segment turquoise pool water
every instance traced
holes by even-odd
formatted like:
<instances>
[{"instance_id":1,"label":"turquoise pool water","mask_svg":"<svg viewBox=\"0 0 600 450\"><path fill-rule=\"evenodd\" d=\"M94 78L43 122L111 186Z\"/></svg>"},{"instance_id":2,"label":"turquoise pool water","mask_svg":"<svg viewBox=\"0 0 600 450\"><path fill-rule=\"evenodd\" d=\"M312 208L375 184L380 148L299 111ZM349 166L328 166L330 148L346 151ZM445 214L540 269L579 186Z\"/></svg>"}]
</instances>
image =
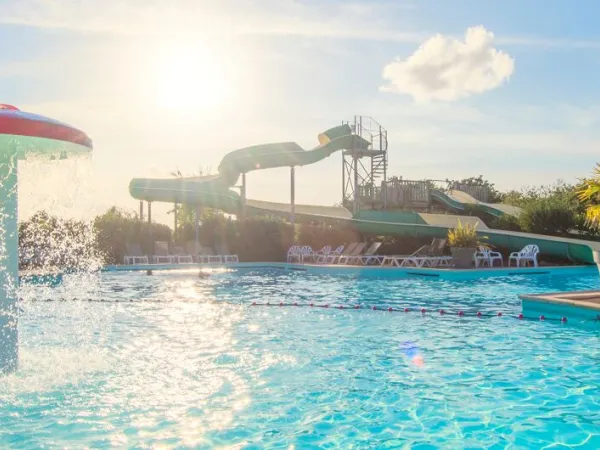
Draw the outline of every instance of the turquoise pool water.
<instances>
[{"instance_id":1,"label":"turquoise pool water","mask_svg":"<svg viewBox=\"0 0 600 450\"><path fill-rule=\"evenodd\" d=\"M195 272L156 272L151 278L142 273L105 274L85 277L66 276L60 288L24 287L20 328L22 344L20 372L0 380L0 448L229 448L233 449L388 448L600 448L600 343L598 329L510 318L521 311L517 293L600 288L600 277L590 272L577 276L526 276L464 281L444 281L416 278L326 276L294 271L262 269L214 273L210 279L198 279ZM458 319L455 315L386 313L369 309L349 310L249 306L255 301L373 305L505 313L503 317Z\"/></svg>"}]
</instances>

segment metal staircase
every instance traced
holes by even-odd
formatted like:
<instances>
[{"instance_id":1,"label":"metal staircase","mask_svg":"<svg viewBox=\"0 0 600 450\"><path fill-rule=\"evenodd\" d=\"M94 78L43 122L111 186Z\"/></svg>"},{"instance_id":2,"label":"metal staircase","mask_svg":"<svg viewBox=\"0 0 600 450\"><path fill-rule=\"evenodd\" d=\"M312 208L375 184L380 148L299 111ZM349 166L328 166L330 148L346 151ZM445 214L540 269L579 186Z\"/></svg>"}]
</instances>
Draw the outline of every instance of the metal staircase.
<instances>
[{"instance_id":1,"label":"metal staircase","mask_svg":"<svg viewBox=\"0 0 600 450\"><path fill-rule=\"evenodd\" d=\"M343 153L342 169L343 175L343 199L344 205L356 213L362 208L371 209L378 209L387 207L386 194L386 186L388 162L387 153L388 144L387 137L387 131L371 117L361 116L355 116L353 121L344 122L352 129L353 134L357 135L371 143L367 149L363 148L346 149ZM369 160L364 161L365 157Z\"/></svg>"}]
</instances>

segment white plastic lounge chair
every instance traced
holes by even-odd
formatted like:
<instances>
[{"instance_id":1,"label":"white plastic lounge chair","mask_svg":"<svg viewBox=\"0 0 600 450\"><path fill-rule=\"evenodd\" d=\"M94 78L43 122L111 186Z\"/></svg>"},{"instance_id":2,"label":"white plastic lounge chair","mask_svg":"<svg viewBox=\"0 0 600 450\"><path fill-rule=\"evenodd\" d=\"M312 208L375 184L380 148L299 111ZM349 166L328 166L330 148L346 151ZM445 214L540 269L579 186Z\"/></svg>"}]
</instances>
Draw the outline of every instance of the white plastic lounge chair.
<instances>
[{"instance_id":1,"label":"white plastic lounge chair","mask_svg":"<svg viewBox=\"0 0 600 450\"><path fill-rule=\"evenodd\" d=\"M301 261L301 247L296 245L289 247L287 254L287 263L292 263L296 261L296 259L299 264Z\"/></svg>"},{"instance_id":2,"label":"white plastic lounge chair","mask_svg":"<svg viewBox=\"0 0 600 450\"><path fill-rule=\"evenodd\" d=\"M475 267L484 267L487 263L488 267L494 267L494 261L499 261L501 266L503 266L503 258L501 253L493 251L489 248L484 246L479 246L478 251L474 254Z\"/></svg>"},{"instance_id":3,"label":"white plastic lounge chair","mask_svg":"<svg viewBox=\"0 0 600 450\"><path fill-rule=\"evenodd\" d=\"M199 253L200 247L199 243L197 243L193 240L191 240L185 243L185 252L190 255L192 255L192 258L194 262L196 262L198 253Z\"/></svg>"},{"instance_id":4,"label":"white plastic lounge chair","mask_svg":"<svg viewBox=\"0 0 600 450\"><path fill-rule=\"evenodd\" d=\"M300 250L300 253L301 263L310 262L315 260L315 253L311 247L309 246L302 246Z\"/></svg>"},{"instance_id":5,"label":"white plastic lounge chair","mask_svg":"<svg viewBox=\"0 0 600 450\"><path fill-rule=\"evenodd\" d=\"M216 255L212 247L206 247L202 246L199 250L198 258L198 262L202 264L222 263L223 261L221 255Z\"/></svg>"},{"instance_id":6,"label":"white plastic lounge chair","mask_svg":"<svg viewBox=\"0 0 600 450\"><path fill-rule=\"evenodd\" d=\"M346 247L342 246L342 250L339 253L334 252L333 252L325 258L325 264L335 264L339 262L339 257L350 255L358 244L357 242L353 242L355 243L351 243Z\"/></svg>"},{"instance_id":7,"label":"white plastic lounge chair","mask_svg":"<svg viewBox=\"0 0 600 450\"><path fill-rule=\"evenodd\" d=\"M222 262L227 263L238 263L239 259L237 254L231 254L226 244L222 243L216 245L217 254L221 257Z\"/></svg>"},{"instance_id":8,"label":"white plastic lounge chair","mask_svg":"<svg viewBox=\"0 0 600 450\"><path fill-rule=\"evenodd\" d=\"M359 243L358 243L350 253L345 255L341 255L338 259L338 264L347 264L353 259L357 257L362 256L363 252L365 249L367 244L363 242Z\"/></svg>"},{"instance_id":9,"label":"white plastic lounge chair","mask_svg":"<svg viewBox=\"0 0 600 450\"><path fill-rule=\"evenodd\" d=\"M381 265L388 263L395 266L402 267L412 266L417 267L422 267L426 266L431 267L437 267L441 266L446 267L450 267L452 263L452 257L443 255L443 250L446 244L446 239L434 238L431 244L423 246L410 255L398 255L386 256L381 259Z\"/></svg>"},{"instance_id":10,"label":"white plastic lounge chair","mask_svg":"<svg viewBox=\"0 0 600 450\"><path fill-rule=\"evenodd\" d=\"M530 244L532 245L528 245L518 252L514 252L510 254L508 264L510 268L511 264L511 260L515 260L516 264L516 267L520 267L522 262L525 265L532 263L534 267L538 267L537 255L539 254L539 247L536 245Z\"/></svg>"},{"instance_id":11,"label":"white plastic lounge chair","mask_svg":"<svg viewBox=\"0 0 600 450\"><path fill-rule=\"evenodd\" d=\"M331 252L331 246L324 246L321 250L314 252L313 256L314 262L314 263L319 264L323 262L326 256L330 254Z\"/></svg>"},{"instance_id":12,"label":"white plastic lounge chair","mask_svg":"<svg viewBox=\"0 0 600 450\"><path fill-rule=\"evenodd\" d=\"M140 244L136 243L137 244L126 244L127 253L124 257L125 264L149 264L148 256L144 255L142 250Z\"/></svg>"},{"instance_id":13,"label":"white plastic lounge chair","mask_svg":"<svg viewBox=\"0 0 600 450\"><path fill-rule=\"evenodd\" d=\"M154 244L154 253L152 259L154 264L167 263L172 263L173 259L169 253L169 249L168 242L164 241L156 241Z\"/></svg>"},{"instance_id":14,"label":"white plastic lounge chair","mask_svg":"<svg viewBox=\"0 0 600 450\"><path fill-rule=\"evenodd\" d=\"M370 264L374 262L380 263L383 258L384 257L380 255L376 255L376 253L382 245L382 242L373 242L369 248L365 252L363 255L352 259L352 262L360 263L364 265Z\"/></svg>"},{"instance_id":15,"label":"white plastic lounge chair","mask_svg":"<svg viewBox=\"0 0 600 450\"><path fill-rule=\"evenodd\" d=\"M334 250L322 255L318 256L316 262L318 264L325 264L331 262L337 258L343 253L344 249L344 245L341 245Z\"/></svg>"},{"instance_id":16,"label":"white plastic lounge chair","mask_svg":"<svg viewBox=\"0 0 600 450\"><path fill-rule=\"evenodd\" d=\"M174 247L173 253L172 256L172 261L178 263L185 263L189 264L194 262L191 254L186 253L182 247Z\"/></svg>"}]
</instances>

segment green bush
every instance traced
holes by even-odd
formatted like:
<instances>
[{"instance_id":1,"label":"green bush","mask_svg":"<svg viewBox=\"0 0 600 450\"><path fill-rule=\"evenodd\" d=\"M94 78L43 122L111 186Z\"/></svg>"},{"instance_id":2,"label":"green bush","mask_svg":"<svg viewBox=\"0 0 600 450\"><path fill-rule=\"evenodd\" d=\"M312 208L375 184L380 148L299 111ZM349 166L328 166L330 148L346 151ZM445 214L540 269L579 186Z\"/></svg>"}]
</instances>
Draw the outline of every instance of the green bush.
<instances>
[{"instance_id":1,"label":"green bush","mask_svg":"<svg viewBox=\"0 0 600 450\"><path fill-rule=\"evenodd\" d=\"M339 225L333 225L326 223L315 223L311 224L303 224L297 226L296 231L295 242L299 245L306 245L311 246L315 251L329 245L334 249L341 245L346 245L352 242L356 242L361 240L360 235L350 227Z\"/></svg>"},{"instance_id":2,"label":"green bush","mask_svg":"<svg viewBox=\"0 0 600 450\"><path fill-rule=\"evenodd\" d=\"M89 270L96 270L102 263L101 255L98 249L95 234L91 224L81 221L69 219L62 219L51 215L43 211L39 211L27 220L19 223L19 265L21 269L46 268Z\"/></svg>"},{"instance_id":3,"label":"green bush","mask_svg":"<svg viewBox=\"0 0 600 450\"><path fill-rule=\"evenodd\" d=\"M146 222L141 222L136 214L125 211L116 207L112 207L103 214L96 217L94 221L94 228L96 236L97 247L104 257L106 263L115 264L123 263L123 257L127 254L126 244L140 244L144 253L149 254L153 253L153 244L157 241L171 241L171 231L168 226L161 224L153 223L150 225ZM151 228L152 236L149 232Z\"/></svg>"},{"instance_id":4,"label":"green bush","mask_svg":"<svg viewBox=\"0 0 600 450\"><path fill-rule=\"evenodd\" d=\"M281 219L273 217L252 217L244 220L234 222L235 233L232 242L230 242L230 249L238 255L241 261L285 261L288 249L294 244L294 227L290 224Z\"/></svg>"},{"instance_id":5,"label":"green bush","mask_svg":"<svg viewBox=\"0 0 600 450\"><path fill-rule=\"evenodd\" d=\"M488 222L490 228L508 231L523 231L519 222L519 218L509 214L505 214L501 216L493 219L492 221Z\"/></svg>"},{"instance_id":6,"label":"green bush","mask_svg":"<svg viewBox=\"0 0 600 450\"><path fill-rule=\"evenodd\" d=\"M518 220L520 226L523 231L532 233L550 235L565 235L575 228L576 224L576 213L572 204L560 198L554 197L545 197L530 201L524 205Z\"/></svg>"}]
</instances>

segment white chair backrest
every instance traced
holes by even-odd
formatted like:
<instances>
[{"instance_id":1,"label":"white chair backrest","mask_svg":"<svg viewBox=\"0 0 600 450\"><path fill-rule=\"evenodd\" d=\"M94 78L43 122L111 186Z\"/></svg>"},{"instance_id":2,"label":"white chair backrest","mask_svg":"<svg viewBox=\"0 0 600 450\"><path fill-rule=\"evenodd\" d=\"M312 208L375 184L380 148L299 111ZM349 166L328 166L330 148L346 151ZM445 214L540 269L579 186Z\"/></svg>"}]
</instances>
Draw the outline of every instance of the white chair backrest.
<instances>
[{"instance_id":1,"label":"white chair backrest","mask_svg":"<svg viewBox=\"0 0 600 450\"><path fill-rule=\"evenodd\" d=\"M536 245L530 244L525 247L521 250L520 254L524 256L528 256L532 257L537 255L539 252L539 247Z\"/></svg>"},{"instance_id":2,"label":"white chair backrest","mask_svg":"<svg viewBox=\"0 0 600 450\"><path fill-rule=\"evenodd\" d=\"M288 250L288 255L296 255L300 253L300 247L295 245L296 246L291 246Z\"/></svg>"},{"instance_id":3,"label":"white chair backrest","mask_svg":"<svg viewBox=\"0 0 600 450\"><path fill-rule=\"evenodd\" d=\"M342 245L338 247L332 252L336 255L341 255L344 249L344 245Z\"/></svg>"},{"instance_id":4,"label":"white chair backrest","mask_svg":"<svg viewBox=\"0 0 600 450\"><path fill-rule=\"evenodd\" d=\"M479 246L478 249L479 253L480 253L487 256L490 252L490 249L488 247L484 246Z\"/></svg>"},{"instance_id":5,"label":"white chair backrest","mask_svg":"<svg viewBox=\"0 0 600 450\"><path fill-rule=\"evenodd\" d=\"M308 255L313 254L313 249L309 246L303 246L301 249L301 253L304 255Z\"/></svg>"},{"instance_id":6,"label":"white chair backrest","mask_svg":"<svg viewBox=\"0 0 600 450\"><path fill-rule=\"evenodd\" d=\"M331 246L324 246L320 251L320 253L324 255L329 255L327 254L331 253Z\"/></svg>"}]
</instances>

